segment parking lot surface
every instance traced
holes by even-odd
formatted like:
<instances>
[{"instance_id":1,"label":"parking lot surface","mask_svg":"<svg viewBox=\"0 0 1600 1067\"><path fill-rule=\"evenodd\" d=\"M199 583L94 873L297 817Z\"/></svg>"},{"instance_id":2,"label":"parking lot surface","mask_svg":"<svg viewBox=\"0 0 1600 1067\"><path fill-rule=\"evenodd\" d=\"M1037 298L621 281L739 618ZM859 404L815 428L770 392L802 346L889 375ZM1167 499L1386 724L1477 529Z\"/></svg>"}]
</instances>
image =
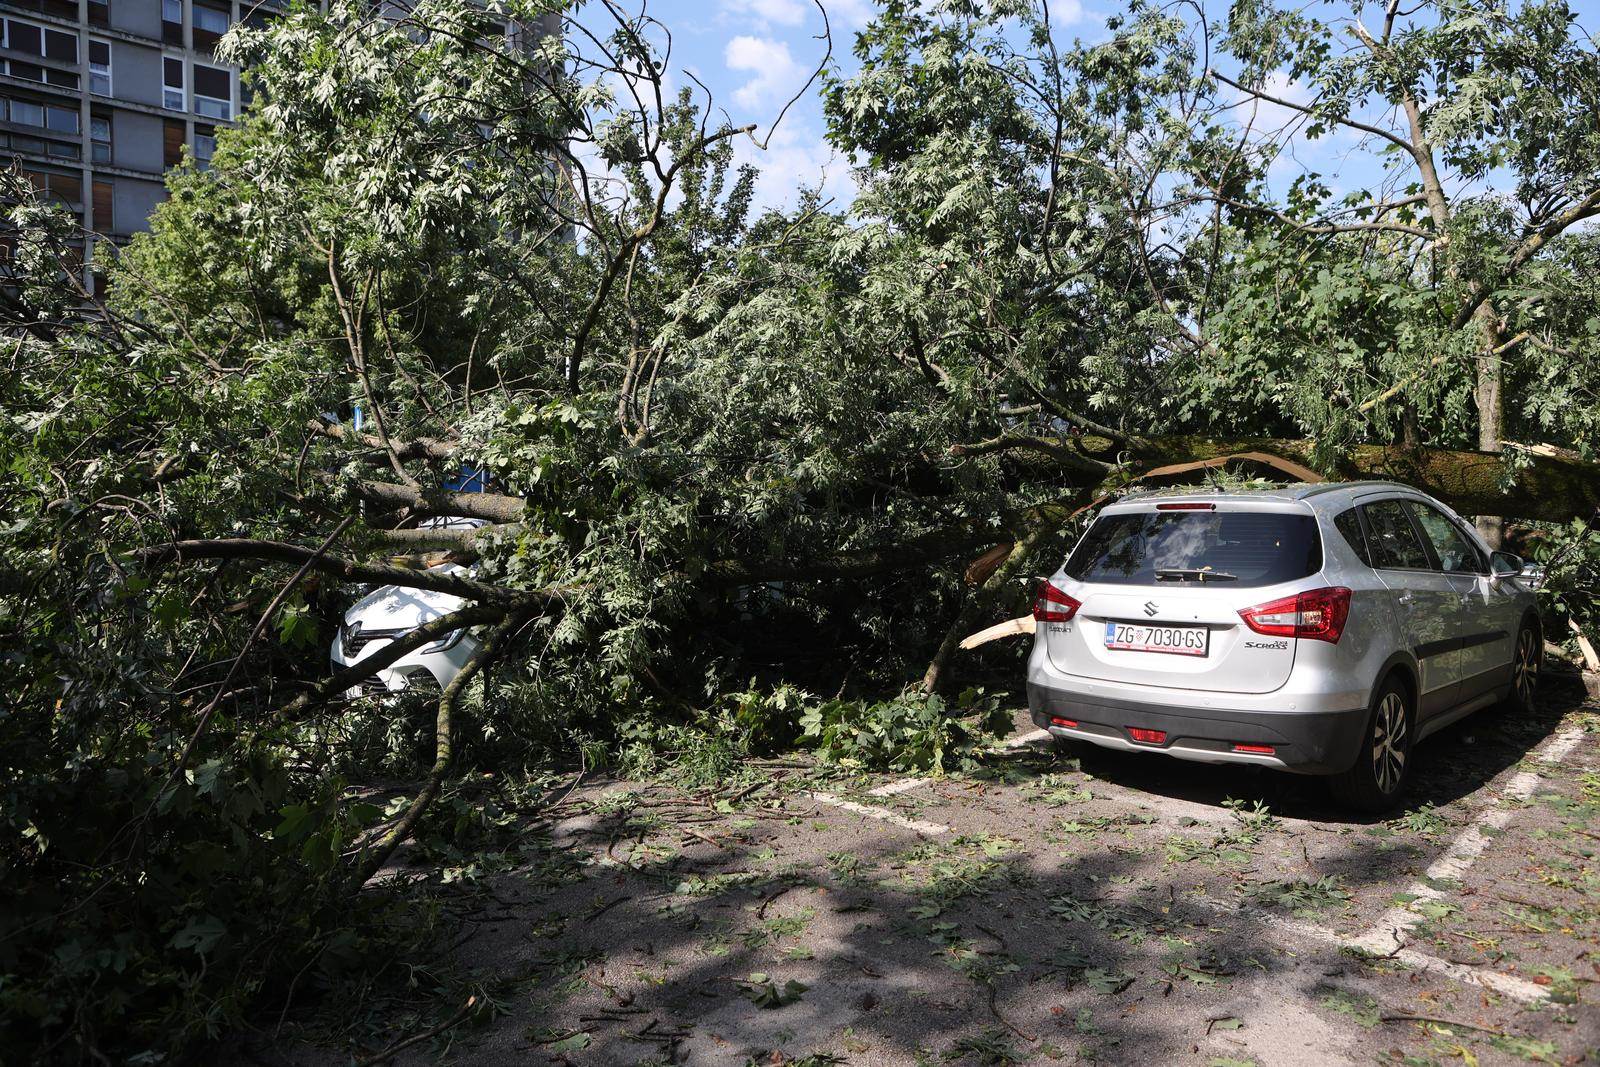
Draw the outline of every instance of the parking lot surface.
<instances>
[{"instance_id":1,"label":"parking lot surface","mask_svg":"<svg viewBox=\"0 0 1600 1067\"><path fill-rule=\"evenodd\" d=\"M490 1026L451 1037L448 1051L458 1062L880 1064L1058 1062L1246 1064L1574 1062L1600 1056L1600 823L1600 718L1574 681L1553 677L1534 717L1517 721L1483 712L1423 743L1409 805L1386 819L1355 818L1331 805L1316 779L1095 750L1059 754L1019 712L1017 733L972 772L934 779L874 775L823 781L798 764L730 798L611 781L588 784L567 803L535 860L490 880L493 903L474 915L454 952L497 990L504 1014ZM397 1062L435 1063L444 1039L410 1049Z\"/></svg>"}]
</instances>

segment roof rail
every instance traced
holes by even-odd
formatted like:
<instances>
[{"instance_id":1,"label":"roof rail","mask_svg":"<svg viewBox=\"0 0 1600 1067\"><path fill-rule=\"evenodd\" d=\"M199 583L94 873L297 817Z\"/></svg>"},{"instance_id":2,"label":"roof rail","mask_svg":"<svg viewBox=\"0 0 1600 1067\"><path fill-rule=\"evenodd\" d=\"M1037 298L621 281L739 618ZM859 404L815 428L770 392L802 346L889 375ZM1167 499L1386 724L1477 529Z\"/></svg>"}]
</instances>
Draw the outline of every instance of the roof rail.
<instances>
[{"instance_id":1,"label":"roof rail","mask_svg":"<svg viewBox=\"0 0 1600 1067\"><path fill-rule=\"evenodd\" d=\"M1415 491L1412 487L1389 480L1359 480L1355 481L1318 483L1307 486L1297 495L1297 499L1302 500L1334 491L1359 488L1391 488L1400 490Z\"/></svg>"}]
</instances>

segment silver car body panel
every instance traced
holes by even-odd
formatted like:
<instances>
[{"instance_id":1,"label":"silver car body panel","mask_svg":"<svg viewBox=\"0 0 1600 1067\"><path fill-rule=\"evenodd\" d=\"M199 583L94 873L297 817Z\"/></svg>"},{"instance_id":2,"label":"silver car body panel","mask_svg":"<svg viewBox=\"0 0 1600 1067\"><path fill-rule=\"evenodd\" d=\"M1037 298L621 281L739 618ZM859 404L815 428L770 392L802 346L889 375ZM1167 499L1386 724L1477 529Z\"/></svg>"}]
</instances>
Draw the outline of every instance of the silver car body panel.
<instances>
[{"instance_id":1,"label":"silver car body panel","mask_svg":"<svg viewBox=\"0 0 1600 1067\"><path fill-rule=\"evenodd\" d=\"M1490 551L1467 522L1436 501L1413 489L1392 483L1347 483L1250 492L1141 493L1104 508L1100 517L1155 509L1158 504L1207 503L1222 511L1274 511L1313 515L1322 542L1321 569L1303 578L1269 586L1234 587L1226 583L1122 584L1079 582L1059 568L1049 580L1082 604L1070 622L1039 622L1027 668L1029 698L1036 722L1055 733L1112 748L1163 752L1180 758L1265 765L1314 773L1336 773L1353 763L1377 686L1397 669L1416 692L1419 737L1506 695L1516 632L1534 608L1533 589L1518 577L1371 568L1335 525L1335 518L1358 505L1397 499L1439 510L1487 561ZM1339 641L1263 637L1245 626L1238 611L1326 586L1351 590L1349 614ZM1106 649L1104 624L1118 620L1206 626L1211 644L1204 658ZM1128 728L1157 723L1169 736L1161 746L1134 742ZM1230 751L1233 743L1271 745L1274 754Z\"/></svg>"}]
</instances>

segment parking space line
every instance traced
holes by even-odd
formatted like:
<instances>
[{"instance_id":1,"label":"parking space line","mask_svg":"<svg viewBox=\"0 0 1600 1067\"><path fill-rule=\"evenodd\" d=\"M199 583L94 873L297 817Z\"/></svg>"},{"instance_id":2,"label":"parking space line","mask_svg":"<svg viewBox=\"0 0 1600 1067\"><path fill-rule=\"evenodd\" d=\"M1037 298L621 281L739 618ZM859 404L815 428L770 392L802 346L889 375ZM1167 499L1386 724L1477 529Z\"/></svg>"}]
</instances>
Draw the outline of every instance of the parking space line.
<instances>
[{"instance_id":1,"label":"parking space line","mask_svg":"<svg viewBox=\"0 0 1600 1067\"><path fill-rule=\"evenodd\" d=\"M1025 746L1050 737L1049 731L1041 728L1006 740L994 746L994 751L1002 751Z\"/></svg>"},{"instance_id":2,"label":"parking space line","mask_svg":"<svg viewBox=\"0 0 1600 1067\"><path fill-rule=\"evenodd\" d=\"M930 779L922 778L907 778L869 790L867 795L879 797L895 795L918 787L927 783Z\"/></svg>"},{"instance_id":3,"label":"parking space line","mask_svg":"<svg viewBox=\"0 0 1600 1067\"><path fill-rule=\"evenodd\" d=\"M1354 940L1354 946L1382 955L1403 943L1406 935L1423 921L1425 917L1410 906L1416 900L1437 900L1446 895L1431 882L1460 880L1475 861L1489 846L1492 837L1485 831L1503 829L1515 815L1516 809L1507 803L1529 799L1542 777L1537 771L1525 770L1513 775L1495 801L1465 830L1454 839L1442 855L1425 870L1424 876L1404 891L1415 900L1388 909L1372 928ZM1575 726L1566 728L1528 755L1530 761L1542 764L1558 763L1573 751L1583 736L1583 729Z\"/></svg>"},{"instance_id":4,"label":"parking space line","mask_svg":"<svg viewBox=\"0 0 1600 1067\"><path fill-rule=\"evenodd\" d=\"M1488 969L1452 962L1409 948L1395 949L1392 944L1381 950L1335 931L1304 921L1259 911L1247 912L1240 905L1205 897L1195 899L1206 907L1268 926L1342 950L1353 950L1395 960L1415 970L1437 973L1460 982L1480 985L1525 1003L1539 1003L1547 998L1548 990L1530 981Z\"/></svg>"},{"instance_id":5,"label":"parking space line","mask_svg":"<svg viewBox=\"0 0 1600 1067\"><path fill-rule=\"evenodd\" d=\"M894 811L855 802L826 792L812 792L808 795L818 801L863 816L891 823L914 831L921 834L939 835L951 832L951 828L940 824L911 819Z\"/></svg>"}]
</instances>

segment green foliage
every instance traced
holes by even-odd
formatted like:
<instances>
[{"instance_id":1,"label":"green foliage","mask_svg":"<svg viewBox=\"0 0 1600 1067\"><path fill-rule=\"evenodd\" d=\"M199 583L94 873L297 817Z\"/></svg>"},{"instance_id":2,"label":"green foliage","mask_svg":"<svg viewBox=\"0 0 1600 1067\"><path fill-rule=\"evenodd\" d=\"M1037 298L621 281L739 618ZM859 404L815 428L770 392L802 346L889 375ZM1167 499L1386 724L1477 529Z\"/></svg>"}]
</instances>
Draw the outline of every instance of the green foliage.
<instances>
[{"instance_id":1,"label":"green foliage","mask_svg":"<svg viewBox=\"0 0 1600 1067\"><path fill-rule=\"evenodd\" d=\"M1252 900L1286 909L1298 916L1313 917L1328 909L1342 906L1351 899L1351 894L1341 885L1337 876L1325 876L1317 879L1300 879L1251 883L1246 888L1246 893Z\"/></svg>"},{"instance_id":2,"label":"green foliage","mask_svg":"<svg viewBox=\"0 0 1600 1067\"><path fill-rule=\"evenodd\" d=\"M1564 526L1540 525L1530 531L1530 558L1545 567L1546 573L1540 588L1541 605L1557 626L1547 626L1546 640L1562 644L1572 637L1565 620L1574 623L1589 640L1600 645L1600 534L1589 521L1578 519Z\"/></svg>"},{"instance_id":3,"label":"green foliage","mask_svg":"<svg viewBox=\"0 0 1600 1067\"><path fill-rule=\"evenodd\" d=\"M907 696L880 702L831 700L810 707L800 718L802 735L823 760L852 769L943 772L974 759L981 747L994 739L996 733L1009 727L1011 717L998 698L975 688L964 692L949 705L939 695Z\"/></svg>"}]
</instances>

